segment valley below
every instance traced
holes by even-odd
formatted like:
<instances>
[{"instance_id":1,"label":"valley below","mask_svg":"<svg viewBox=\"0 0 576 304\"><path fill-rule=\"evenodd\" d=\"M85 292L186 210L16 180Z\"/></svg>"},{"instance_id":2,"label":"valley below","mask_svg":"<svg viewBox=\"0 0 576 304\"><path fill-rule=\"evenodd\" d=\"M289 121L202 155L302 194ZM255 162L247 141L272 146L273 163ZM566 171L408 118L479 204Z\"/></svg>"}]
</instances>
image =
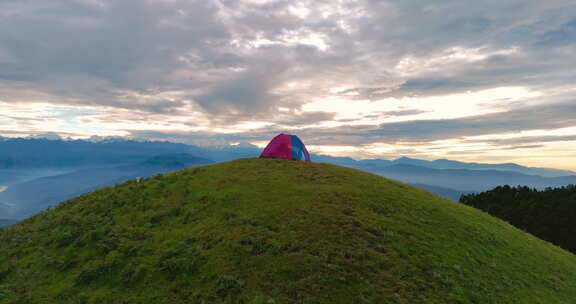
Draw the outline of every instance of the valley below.
<instances>
[{"instance_id":1,"label":"valley below","mask_svg":"<svg viewBox=\"0 0 576 304\"><path fill-rule=\"evenodd\" d=\"M121 140L107 143L69 142L60 140L49 142L46 156L32 155L4 155L0 150L0 219L12 221L21 220L65 201L100 188L113 186L132 179L148 177L181 169L244 158L257 158L262 149L249 144L217 148L210 148L162 142L138 142ZM531 168L513 164L490 164L466 163L449 160L439 160L431 161L401 157L394 160L375 159L365 160L357 160L345 157L335 157L323 155L312 155L313 162L329 163L357 169L407 183L453 201L458 201L462 195L485 191L501 185L522 185L537 189L576 184L576 172L542 168ZM4 141L4 151L17 150L21 151L34 144L35 140L26 141Z\"/></svg>"}]
</instances>

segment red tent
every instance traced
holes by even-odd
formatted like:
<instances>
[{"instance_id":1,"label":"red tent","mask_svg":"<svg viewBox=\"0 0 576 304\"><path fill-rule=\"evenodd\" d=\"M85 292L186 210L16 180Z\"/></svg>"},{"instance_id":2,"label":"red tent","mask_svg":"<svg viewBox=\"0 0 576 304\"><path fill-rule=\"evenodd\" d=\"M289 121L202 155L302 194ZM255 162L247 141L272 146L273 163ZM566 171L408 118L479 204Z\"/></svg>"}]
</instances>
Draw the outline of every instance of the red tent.
<instances>
[{"instance_id":1,"label":"red tent","mask_svg":"<svg viewBox=\"0 0 576 304\"><path fill-rule=\"evenodd\" d=\"M302 141L298 137L294 135L284 134L279 134L271 140L259 157L272 158L283 158L297 160L301 160L310 161L310 155Z\"/></svg>"}]
</instances>

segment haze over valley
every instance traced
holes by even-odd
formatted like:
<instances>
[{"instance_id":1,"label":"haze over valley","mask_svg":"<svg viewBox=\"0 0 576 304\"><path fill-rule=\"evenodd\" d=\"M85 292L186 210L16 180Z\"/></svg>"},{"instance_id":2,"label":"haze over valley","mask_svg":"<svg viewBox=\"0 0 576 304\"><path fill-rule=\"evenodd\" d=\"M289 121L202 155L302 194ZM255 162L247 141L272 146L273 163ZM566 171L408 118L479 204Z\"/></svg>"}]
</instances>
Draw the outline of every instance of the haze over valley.
<instances>
[{"instance_id":1,"label":"haze over valley","mask_svg":"<svg viewBox=\"0 0 576 304\"><path fill-rule=\"evenodd\" d=\"M155 175L185 168L248 157L258 157L261 151L257 146L246 144L217 148L203 147L165 142L143 142L114 139L97 142L76 140L20 139L2 139L0 143L0 183L9 186L0 192L0 219L11 220L20 220L66 200L105 186L112 186L128 180ZM490 164L466 163L447 160L429 161L403 157L392 160L379 159L361 160L323 155L312 155L313 161L331 163L359 169L409 183L457 202L461 195L488 190L500 185L524 185L539 189L576 184L576 173L564 170L525 167L514 164ZM43 154L35 153L34 147L42 146Z\"/></svg>"}]
</instances>

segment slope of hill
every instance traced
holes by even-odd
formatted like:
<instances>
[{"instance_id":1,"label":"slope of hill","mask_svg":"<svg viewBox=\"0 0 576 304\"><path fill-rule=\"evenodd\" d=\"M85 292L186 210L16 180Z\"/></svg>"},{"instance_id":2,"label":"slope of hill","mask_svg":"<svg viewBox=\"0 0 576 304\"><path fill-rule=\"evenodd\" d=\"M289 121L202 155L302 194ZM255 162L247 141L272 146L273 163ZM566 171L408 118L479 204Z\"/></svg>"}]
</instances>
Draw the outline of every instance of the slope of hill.
<instances>
[{"instance_id":1,"label":"slope of hill","mask_svg":"<svg viewBox=\"0 0 576 304\"><path fill-rule=\"evenodd\" d=\"M442 187L434 186L423 184L411 184L411 185L421 189L423 189L432 193L436 194L440 196L455 201L453 202L458 202L462 195L465 195L474 193L476 192L468 191L460 191L452 189Z\"/></svg>"},{"instance_id":2,"label":"slope of hill","mask_svg":"<svg viewBox=\"0 0 576 304\"><path fill-rule=\"evenodd\" d=\"M364 172L332 165L273 159L243 159L235 161L185 170L153 177L140 182L130 181L113 188L105 188L69 201L52 210L37 215L17 225L0 231L0 303L418 303L571 303L576 296L576 256L521 231L500 220L464 205L454 203L413 187Z\"/></svg>"}]
</instances>

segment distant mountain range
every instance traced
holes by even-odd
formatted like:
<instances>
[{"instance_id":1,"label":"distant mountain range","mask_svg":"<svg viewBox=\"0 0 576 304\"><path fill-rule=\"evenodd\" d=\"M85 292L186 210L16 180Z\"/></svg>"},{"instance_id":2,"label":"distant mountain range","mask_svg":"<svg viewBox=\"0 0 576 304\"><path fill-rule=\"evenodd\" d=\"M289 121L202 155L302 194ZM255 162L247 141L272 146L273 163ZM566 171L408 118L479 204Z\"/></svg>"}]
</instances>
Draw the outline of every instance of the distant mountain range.
<instances>
[{"instance_id":1,"label":"distant mountain range","mask_svg":"<svg viewBox=\"0 0 576 304\"><path fill-rule=\"evenodd\" d=\"M0 227L4 227L12 225L18 222L17 220L10 220L0 219Z\"/></svg>"},{"instance_id":2,"label":"distant mountain range","mask_svg":"<svg viewBox=\"0 0 576 304\"><path fill-rule=\"evenodd\" d=\"M21 219L68 199L104 186L109 186L139 177L144 177L189 167L242 158L257 157L262 150L254 145L244 144L232 146L208 148L167 142L146 142L117 139L94 141L72 140L24 139L0 138L0 186L8 186L7 190L0 193L0 219ZM442 159L431 161L403 157L393 160L376 159L358 160L346 157L334 157L323 155L312 155L313 161L331 163L359 169L408 183L450 199L457 201L462 194L488 190L500 185L524 185L540 189L576 183L576 172L543 168L533 168L512 164L490 164L468 163Z\"/></svg>"},{"instance_id":3,"label":"distant mountain range","mask_svg":"<svg viewBox=\"0 0 576 304\"><path fill-rule=\"evenodd\" d=\"M372 168L369 171L394 179L414 184L422 184L441 187L443 186L467 191L481 191L505 184L514 185L523 185L535 188L555 187L570 184L576 184L576 176L546 177L519 173L512 171L486 170L454 169L434 169L412 165L393 165L388 167Z\"/></svg>"},{"instance_id":4,"label":"distant mountain range","mask_svg":"<svg viewBox=\"0 0 576 304\"><path fill-rule=\"evenodd\" d=\"M545 177L556 177L576 175L576 172L555 169L526 167L512 163L500 164L492 164L468 163L444 159L440 159L432 161L403 157L393 160L374 159L364 160L356 160L349 158L332 158L321 155L321 159L325 159L329 162L333 162L359 168L365 168L369 170L375 170L396 165L408 165L434 169L463 169L476 171L481 170L513 172L529 175L535 175Z\"/></svg>"},{"instance_id":5,"label":"distant mountain range","mask_svg":"<svg viewBox=\"0 0 576 304\"><path fill-rule=\"evenodd\" d=\"M60 140L17 138L16 139L0 138L0 168L64 168L95 167L140 162L157 155L196 152L194 147L181 144L165 142L143 142L127 140L115 140L95 142L80 140Z\"/></svg>"},{"instance_id":6,"label":"distant mountain range","mask_svg":"<svg viewBox=\"0 0 576 304\"><path fill-rule=\"evenodd\" d=\"M211 160L195 157L189 154L175 154L159 155L139 163L112 167L81 169L70 173L38 178L11 186L5 191L0 193L0 215L5 218L15 218L22 219L63 201L105 186L111 186L132 179L140 177L148 177L153 175L195 166L213 163Z\"/></svg>"}]
</instances>

